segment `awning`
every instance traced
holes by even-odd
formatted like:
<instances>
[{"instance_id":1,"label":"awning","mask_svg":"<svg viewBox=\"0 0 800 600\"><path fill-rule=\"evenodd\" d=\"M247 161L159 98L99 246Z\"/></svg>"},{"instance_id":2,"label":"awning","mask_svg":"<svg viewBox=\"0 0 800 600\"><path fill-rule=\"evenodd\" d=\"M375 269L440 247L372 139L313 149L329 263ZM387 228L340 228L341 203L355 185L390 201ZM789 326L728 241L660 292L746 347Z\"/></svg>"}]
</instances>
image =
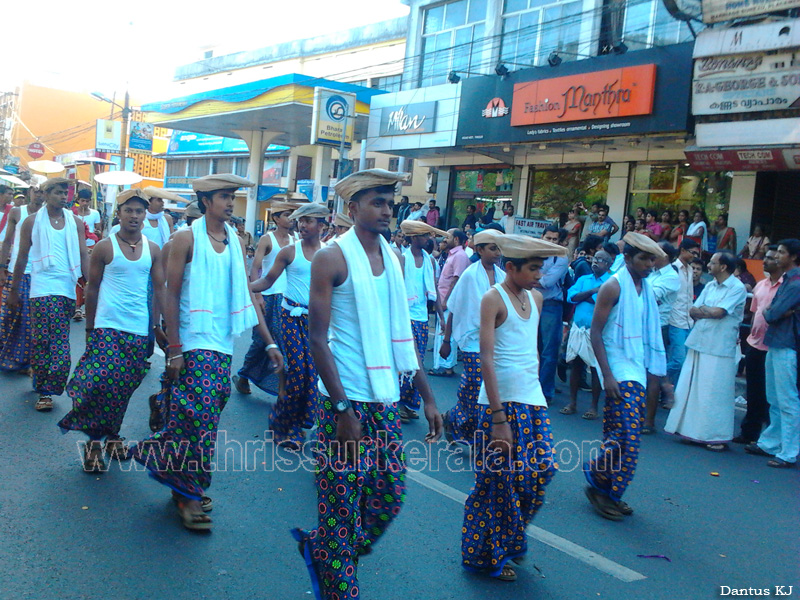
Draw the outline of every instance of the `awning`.
<instances>
[{"instance_id":1,"label":"awning","mask_svg":"<svg viewBox=\"0 0 800 600\"><path fill-rule=\"evenodd\" d=\"M800 146L777 147L738 147L714 148L690 146L685 149L686 157L692 168L699 171L779 171L800 169Z\"/></svg>"},{"instance_id":2,"label":"awning","mask_svg":"<svg viewBox=\"0 0 800 600\"><path fill-rule=\"evenodd\" d=\"M171 100L147 104L141 107L148 122L183 131L201 133L231 138L241 137L238 132L245 131L260 131L280 132L269 142L287 146L299 146L310 144L313 99L315 86L356 94L357 99L356 108L356 139L366 138L370 99L374 96L385 93L381 90L298 74L288 74L250 83L213 90Z\"/></svg>"}]
</instances>

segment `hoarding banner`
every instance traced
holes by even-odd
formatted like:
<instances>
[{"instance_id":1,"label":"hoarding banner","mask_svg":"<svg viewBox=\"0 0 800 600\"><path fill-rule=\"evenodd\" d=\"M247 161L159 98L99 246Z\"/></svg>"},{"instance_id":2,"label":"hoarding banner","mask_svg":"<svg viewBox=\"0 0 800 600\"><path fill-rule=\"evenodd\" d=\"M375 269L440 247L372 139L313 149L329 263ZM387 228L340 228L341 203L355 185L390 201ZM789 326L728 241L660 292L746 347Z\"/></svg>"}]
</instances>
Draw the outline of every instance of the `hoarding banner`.
<instances>
[{"instance_id":1,"label":"hoarding banner","mask_svg":"<svg viewBox=\"0 0 800 600\"><path fill-rule=\"evenodd\" d=\"M551 221L531 219L515 216L513 233L516 234L525 235L536 238L541 238L545 228L553 223Z\"/></svg>"},{"instance_id":2,"label":"hoarding banner","mask_svg":"<svg viewBox=\"0 0 800 600\"><path fill-rule=\"evenodd\" d=\"M311 144L325 145L340 147L343 134L345 134L345 148L350 148L353 143L356 99L356 95L319 87L314 87L314 98L311 133Z\"/></svg>"},{"instance_id":3,"label":"hoarding banner","mask_svg":"<svg viewBox=\"0 0 800 600\"><path fill-rule=\"evenodd\" d=\"M95 150L102 152L115 152L119 153L121 151L122 129L122 123L117 121L98 119L96 125L96 135Z\"/></svg>"},{"instance_id":4,"label":"hoarding banner","mask_svg":"<svg viewBox=\"0 0 800 600\"><path fill-rule=\"evenodd\" d=\"M692 109L694 115L705 115L769 111L800 107L800 70L793 66L794 58L793 53L783 53L772 55L754 53L737 55L704 57L695 60L693 84Z\"/></svg>"},{"instance_id":5,"label":"hoarding banner","mask_svg":"<svg viewBox=\"0 0 800 600\"><path fill-rule=\"evenodd\" d=\"M149 123L138 121L132 121L131 125L129 141L129 149L135 151L152 152L153 148L154 125Z\"/></svg>"},{"instance_id":6,"label":"hoarding banner","mask_svg":"<svg viewBox=\"0 0 800 600\"><path fill-rule=\"evenodd\" d=\"M731 20L750 16L754 16L776 11L787 10L800 7L800 0L702 0L702 21L708 24Z\"/></svg>"},{"instance_id":7,"label":"hoarding banner","mask_svg":"<svg viewBox=\"0 0 800 600\"><path fill-rule=\"evenodd\" d=\"M505 79L497 77L470 77L462 81L456 146L465 146L645 134L689 131L692 52L693 46L690 42L618 55L606 55L585 60L563 62L556 68L524 69L510 73Z\"/></svg>"}]
</instances>

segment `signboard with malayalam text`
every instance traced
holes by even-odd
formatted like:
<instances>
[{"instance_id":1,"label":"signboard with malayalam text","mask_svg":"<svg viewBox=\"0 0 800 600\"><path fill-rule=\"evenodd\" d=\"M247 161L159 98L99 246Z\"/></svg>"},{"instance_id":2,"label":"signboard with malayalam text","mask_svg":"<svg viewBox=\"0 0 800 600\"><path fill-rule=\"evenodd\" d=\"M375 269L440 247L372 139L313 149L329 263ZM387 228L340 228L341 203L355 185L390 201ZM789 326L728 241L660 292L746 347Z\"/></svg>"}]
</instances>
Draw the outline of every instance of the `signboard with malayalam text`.
<instances>
[{"instance_id":1,"label":"signboard with malayalam text","mask_svg":"<svg viewBox=\"0 0 800 600\"><path fill-rule=\"evenodd\" d=\"M765 14L770 12L787 10L800 7L800 0L702 0L702 19L704 23L708 24L731 20L740 18Z\"/></svg>"},{"instance_id":2,"label":"signboard with malayalam text","mask_svg":"<svg viewBox=\"0 0 800 600\"><path fill-rule=\"evenodd\" d=\"M692 112L696 115L707 115L779 110L800 107L800 68L795 64L793 52L775 54L754 53L737 55L704 57L695 60L692 90Z\"/></svg>"}]
</instances>

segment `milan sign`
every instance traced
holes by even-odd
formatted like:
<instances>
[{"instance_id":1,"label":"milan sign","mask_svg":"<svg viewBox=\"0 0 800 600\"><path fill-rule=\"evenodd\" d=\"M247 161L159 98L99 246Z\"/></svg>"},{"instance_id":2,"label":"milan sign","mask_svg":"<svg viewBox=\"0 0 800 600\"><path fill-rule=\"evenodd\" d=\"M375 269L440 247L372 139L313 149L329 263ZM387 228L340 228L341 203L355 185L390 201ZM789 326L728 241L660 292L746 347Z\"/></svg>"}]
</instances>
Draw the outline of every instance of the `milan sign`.
<instances>
[{"instance_id":1,"label":"milan sign","mask_svg":"<svg viewBox=\"0 0 800 600\"><path fill-rule=\"evenodd\" d=\"M381 108L380 136L388 136L427 133L435 132L436 102L427 102L415 104Z\"/></svg>"}]
</instances>

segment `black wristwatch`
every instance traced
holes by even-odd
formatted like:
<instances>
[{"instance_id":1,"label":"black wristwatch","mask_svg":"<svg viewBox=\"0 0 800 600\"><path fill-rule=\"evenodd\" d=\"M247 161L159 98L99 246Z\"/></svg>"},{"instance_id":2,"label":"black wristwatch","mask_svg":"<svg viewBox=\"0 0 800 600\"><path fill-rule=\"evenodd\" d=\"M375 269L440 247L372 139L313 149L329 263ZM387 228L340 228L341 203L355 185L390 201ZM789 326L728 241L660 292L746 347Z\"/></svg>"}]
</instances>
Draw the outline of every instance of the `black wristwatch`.
<instances>
[{"instance_id":1,"label":"black wristwatch","mask_svg":"<svg viewBox=\"0 0 800 600\"><path fill-rule=\"evenodd\" d=\"M351 404L349 400L345 398L346 399L332 400L333 410L336 414L340 414L346 411L351 408Z\"/></svg>"}]
</instances>

